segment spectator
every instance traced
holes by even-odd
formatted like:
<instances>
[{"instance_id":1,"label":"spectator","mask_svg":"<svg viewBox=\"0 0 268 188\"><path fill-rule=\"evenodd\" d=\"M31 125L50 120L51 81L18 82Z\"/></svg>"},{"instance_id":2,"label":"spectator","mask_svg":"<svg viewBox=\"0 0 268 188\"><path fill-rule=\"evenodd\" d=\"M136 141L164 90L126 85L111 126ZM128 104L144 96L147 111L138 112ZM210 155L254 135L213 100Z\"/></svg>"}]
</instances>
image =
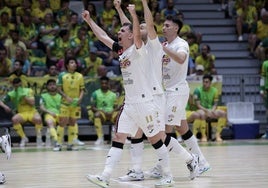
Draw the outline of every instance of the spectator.
<instances>
[{"instance_id":1,"label":"spectator","mask_svg":"<svg viewBox=\"0 0 268 188\"><path fill-rule=\"evenodd\" d=\"M113 1L111 0L104 0L103 5L103 9L100 14L100 23L103 29L105 30L109 29L108 28L112 23L113 17L116 13L116 12L113 7Z\"/></svg>"},{"instance_id":2,"label":"spectator","mask_svg":"<svg viewBox=\"0 0 268 188\"><path fill-rule=\"evenodd\" d=\"M38 7L33 9L32 12L32 18L33 16L32 20L34 23L39 25L40 24L44 22L45 21L45 17L48 13L49 14L53 15L53 13L51 9L47 7L48 3L48 1L46 0L39 0L39 5Z\"/></svg>"},{"instance_id":3,"label":"spectator","mask_svg":"<svg viewBox=\"0 0 268 188\"><path fill-rule=\"evenodd\" d=\"M264 13L267 12L268 12L268 1L265 1L265 2L262 8L261 9L260 15L263 16Z\"/></svg>"},{"instance_id":4,"label":"spectator","mask_svg":"<svg viewBox=\"0 0 268 188\"><path fill-rule=\"evenodd\" d=\"M22 87L26 87L28 86L27 81L27 75L24 74L23 71L24 62L20 60L15 60L13 64L12 72L10 74L8 79L12 85L12 81L16 78L20 78L20 79L22 83Z\"/></svg>"},{"instance_id":5,"label":"spectator","mask_svg":"<svg viewBox=\"0 0 268 188\"><path fill-rule=\"evenodd\" d=\"M24 49L24 48L18 45L17 45L16 49L15 56L16 57L12 58L11 59L13 63L13 64L18 60L22 61L24 63L22 71L25 75L30 76L31 74L31 64L28 58L27 57L27 53Z\"/></svg>"},{"instance_id":6,"label":"spectator","mask_svg":"<svg viewBox=\"0 0 268 188\"><path fill-rule=\"evenodd\" d=\"M26 53L27 48L25 44L21 41L18 39L20 38L19 35L19 31L17 30L11 30L10 33L10 38L6 39L5 43L4 44L6 48L8 53L8 57L11 59L15 58L16 52L17 45L18 46L20 46L25 52Z\"/></svg>"},{"instance_id":7,"label":"spectator","mask_svg":"<svg viewBox=\"0 0 268 188\"><path fill-rule=\"evenodd\" d=\"M60 28L58 24L54 21L53 14L51 13L47 13L44 18L44 22L42 22L39 28L40 37L40 41L45 45L47 45L55 39L58 34L60 30Z\"/></svg>"},{"instance_id":8,"label":"spectator","mask_svg":"<svg viewBox=\"0 0 268 188\"><path fill-rule=\"evenodd\" d=\"M98 75L97 71L99 66L101 66L103 64L103 60L99 57L97 55L97 51L96 47L91 47L89 55L89 57L85 58L86 65L82 72L84 76L88 76L94 78L96 78Z\"/></svg>"},{"instance_id":9,"label":"spectator","mask_svg":"<svg viewBox=\"0 0 268 188\"><path fill-rule=\"evenodd\" d=\"M72 38L70 42L71 42L71 48L73 49L75 57L79 60L79 61L84 62L84 58L86 58L89 54L90 46L92 45L92 41L91 40L87 34L87 31L85 27L81 27L78 31L77 36Z\"/></svg>"},{"instance_id":10,"label":"spectator","mask_svg":"<svg viewBox=\"0 0 268 188\"><path fill-rule=\"evenodd\" d=\"M70 0L62 0L60 4L60 9L56 12L57 14L56 19L59 24L62 30L63 29L68 29L69 21L72 15L73 11L69 8Z\"/></svg>"},{"instance_id":11,"label":"spectator","mask_svg":"<svg viewBox=\"0 0 268 188\"><path fill-rule=\"evenodd\" d=\"M253 24L257 22L258 18L257 16L258 16L256 8L253 6L249 5L249 0L243 0L243 1L240 5L240 6L237 10L236 28L237 30L238 37L238 41L243 41L243 37L242 34L245 33L250 33L250 29L251 30Z\"/></svg>"},{"instance_id":12,"label":"spectator","mask_svg":"<svg viewBox=\"0 0 268 188\"><path fill-rule=\"evenodd\" d=\"M120 29L121 25L119 15L117 15L117 14L113 16L113 20L112 23L108 28L108 32L113 39L117 39L117 34Z\"/></svg>"},{"instance_id":13,"label":"spectator","mask_svg":"<svg viewBox=\"0 0 268 188\"><path fill-rule=\"evenodd\" d=\"M22 5L16 8L16 22L17 24L21 24L22 23L22 19L25 14L26 14L30 15L32 10L31 9L31 5L32 1L30 0L23 0L23 1Z\"/></svg>"},{"instance_id":14,"label":"spectator","mask_svg":"<svg viewBox=\"0 0 268 188\"><path fill-rule=\"evenodd\" d=\"M61 7L65 6L66 5L62 5L65 3L71 1L69 0L49 0L49 6L51 9L53 13L53 14L55 18L58 12L59 12Z\"/></svg>"},{"instance_id":15,"label":"spectator","mask_svg":"<svg viewBox=\"0 0 268 188\"><path fill-rule=\"evenodd\" d=\"M39 32L35 24L33 23L32 22L30 14L26 13L22 18L22 22L18 24L19 37L19 41L20 40L26 45L27 49L41 49L44 51L45 51L43 43L38 42Z\"/></svg>"},{"instance_id":16,"label":"spectator","mask_svg":"<svg viewBox=\"0 0 268 188\"><path fill-rule=\"evenodd\" d=\"M162 9L161 14L163 21L168 15L175 16L180 12L174 7L174 0L166 0L167 4L167 7L163 9Z\"/></svg>"},{"instance_id":17,"label":"spectator","mask_svg":"<svg viewBox=\"0 0 268 188\"><path fill-rule=\"evenodd\" d=\"M7 38L8 38L10 30L14 30L15 29L15 25L10 22L9 20L9 16L7 12L2 12L0 15L0 42L4 43Z\"/></svg>"},{"instance_id":18,"label":"spectator","mask_svg":"<svg viewBox=\"0 0 268 188\"><path fill-rule=\"evenodd\" d=\"M44 74L44 78L51 78L49 79L53 78L53 79L57 78L57 77L59 73L57 70L57 69L56 65L52 65L54 64L50 65L48 69L48 72L45 76Z\"/></svg>"},{"instance_id":19,"label":"spectator","mask_svg":"<svg viewBox=\"0 0 268 188\"><path fill-rule=\"evenodd\" d=\"M47 64L55 64L61 59L65 56L64 55L65 50L71 47L70 44L70 36L68 30L65 29L60 31L58 36L51 41L47 46L46 50L47 54L48 62Z\"/></svg>"},{"instance_id":20,"label":"spectator","mask_svg":"<svg viewBox=\"0 0 268 188\"><path fill-rule=\"evenodd\" d=\"M9 75L12 69L12 62L7 56L7 51L5 47L3 46L1 47L0 48L0 77L5 77Z\"/></svg>"},{"instance_id":21,"label":"spectator","mask_svg":"<svg viewBox=\"0 0 268 188\"><path fill-rule=\"evenodd\" d=\"M212 119L217 119L218 121L216 132L216 141L222 141L221 134L222 129L226 126L226 112L217 108L219 99L218 89L212 86L211 85L213 78L211 75L204 75L203 78L203 82L202 86L198 87L194 90L194 97L196 105L198 109L197 112L203 116L205 116Z\"/></svg>"},{"instance_id":22,"label":"spectator","mask_svg":"<svg viewBox=\"0 0 268 188\"><path fill-rule=\"evenodd\" d=\"M41 147L43 143L42 140L42 135L41 131L43 126L42 123L42 119L35 107L35 100L32 89L22 87L22 82L20 78L15 78L12 80L12 84L14 89L12 91L8 92L3 101L5 104L11 101L15 107L15 108L17 112L12 118L13 125L14 129L21 139L20 143L20 147L24 147L26 143L30 142L29 141L24 132L22 126L22 124L28 121L34 124L35 125L36 133L36 141L37 147Z\"/></svg>"},{"instance_id":23,"label":"spectator","mask_svg":"<svg viewBox=\"0 0 268 188\"><path fill-rule=\"evenodd\" d=\"M262 41L263 44L263 41L268 39L268 12L266 12L261 16L261 20L258 21L256 25L253 26L250 34L249 35L248 41L249 45L250 53L251 56L254 56L254 52L256 48Z\"/></svg>"},{"instance_id":24,"label":"spectator","mask_svg":"<svg viewBox=\"0 0 268 188\"><path fill-rule=\"evenodd\" d=\"M195 59L199 54L199 44L197 42L197 38L195 34L191 32L187 34L187 41L189 45L190 55L189 53L190 59L191 57L194 62L195 60Z\"/></svg>"},{"instance_id":25,"label":"spectator","mask_svg":"<svg viewBox=\"0 0 268 188\"><path fill-rule=\"evenodd\" d=\"M163 35L163 31L162 26L163 28L163 23L164 23L161 17L161 12L155 12L153 15L154 20L154 24L156 28L157 34L159 38L160 41L163 42L165 41L165 39Z\"/></svg>"},{"instance_id":26,"label":"spectator","mask_svg":"<svg viewBox=\"0 0 268 188\"><path fill-rule=\"evenodd\" d=\"M206 44L202 46L201 51L201 55L197 56L195 60L196 66L199 65L203 65L204 69L204 74L213 74L213 75L217 74L217 72L215 68L215 57L214 55L210 53L210 49L211 50L209 45Z\"/></svg>"},{"instance_id":27,"label":"spectator","mask_svg":"<svg viewBox=\"0 0 268 188\"><path fill-rule=\"evenodd\" d=\"M68 28L68 29L71 37L72 35L72 38L77 37L77 32L78 34L80 27L81 29L81 24L79 23L78 14L74 12L73 12L70 18Z\"/></svg>"},{"instance_id":28,"label":"spectator","mask_svg":"<svg viewBox=\"0 0 268 188\"><path fill-rule=\"evenodd\" d=\"M92 94L91 97L91 107L89 111L89 117L94 120L94 124L98 139L96 140L94 144L97 145L102 145L104 141L104 137L102 129L102 124L107 121L115 122L115 116L116 118L117 112L115 106L116 98L116 94L112 91L110 90L109 79L108 77L101 77L100 80L100 85L101 83L100 89L95 90Z\"/></svg>"},{"instance_id":29,"label":"spectator","mask_svg":"<svg viewBox=\"0 0 268 188\"><path fill-rule=\"evenodd\" d=\"M115 53L103 43L100 41L98 40L94 42L94 45L97 49L97 55L103 59L103 64L107 67L107 71L109 72L111 71L116 75L120 75L119 61L118 60L116 55L115 57Z\"/></svg>"},{"instance_id":30,"label":"spectator","mask_svg":"<svg viewBox=\"0 0 268 188\"><path fill-rule=\"evenodd\" d=\"M12 17L12 9L7 5L5 4L8 3L4 0L3 0L1 1L0 2L0 15L4 12L8 13L9 18L11 19Z\"/></svg>"}]
</instances>

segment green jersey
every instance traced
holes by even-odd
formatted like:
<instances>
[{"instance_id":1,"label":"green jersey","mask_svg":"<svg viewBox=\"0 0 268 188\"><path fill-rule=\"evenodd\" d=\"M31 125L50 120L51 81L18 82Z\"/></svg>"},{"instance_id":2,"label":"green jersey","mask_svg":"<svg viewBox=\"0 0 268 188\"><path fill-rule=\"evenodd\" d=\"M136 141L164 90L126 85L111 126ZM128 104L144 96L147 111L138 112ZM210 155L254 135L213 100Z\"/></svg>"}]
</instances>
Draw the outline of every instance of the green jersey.
<instances>
[{"instance_id":1,"label":"green jersey","mask_svg":"<svg viewBox=\"0 0 268 188\"><path fill-rule=\"evenodd\" d=\"M108 91L104 93L100 88L92 93L91 99L91 103L95 105L97 109L102 110L105 112L112 112L114 109L114 105L116 101L116 94L113 92L109 90Z\"/></svg>"},{"instance_id":2,"label":"green jersey","mask_svg":"<svg viewBox=\"0 0 268 188\"><path fill-rule=\"evenodd\" d=\"M213 87L210 87L210 89L208 91L204 90L202 86L197 88L194 91L194 96L195 100L200 101L201 106L205 107L203 108L212 109L214 105L214 104L218 102L218 92L217 88Z\"/></svg>"},{"instance_id":3,"label":"green jersey","mask_svg":"<svg viewBox=\"0 0 268 188\"><path fill-rule=\"evenodd\" d=\"M267 60L263 62L261 72L261 76L262 76L264 80L263 79L264 83L262 84L261 85L261 90L267 90L268 88L268 60Z\"/></svg>"},{"instance_id":4,"label":"green jersey","mask_svg":"<svg viewBox=\"0 0 268 188\"><path fill-rule=\"evenodd\" d=\"M44 106L47 110L56 114L60 114L59 113L61 102L61 95L57 93L58 94L52 95L48 93L43 93L42 95L41 93L40 104L40 105L44 105Z\"/></svg>"}]
</instances>

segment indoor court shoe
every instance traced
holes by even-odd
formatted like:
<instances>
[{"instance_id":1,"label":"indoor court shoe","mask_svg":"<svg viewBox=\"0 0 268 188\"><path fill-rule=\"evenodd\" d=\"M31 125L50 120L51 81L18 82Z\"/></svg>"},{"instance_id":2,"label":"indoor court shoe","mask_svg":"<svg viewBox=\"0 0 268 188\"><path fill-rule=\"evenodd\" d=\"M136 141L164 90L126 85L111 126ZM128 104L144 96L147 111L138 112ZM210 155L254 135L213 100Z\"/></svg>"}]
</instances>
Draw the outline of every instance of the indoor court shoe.
<instances>
[{"instance_id":1,"label":"indoor court shoe","mask_svg":"<svg viewBox=\"0 0 268 188\"><path fill-rule=\"evenodd\" d=\"M53 147L53 151L61 151L62 150L62 146L60 144L56 144L54 148Z\"/></svg>"},{"instance_id":2,"label":"indoor court shoe","mask_svg":"<svg viewBox=\"0 0 268 188\"><path fill-rule=\"evenodd\" d=\"M146 178L158 179L162 178L162 171L160 166L155 166L157 167L154 167L151 169L147 171L144 171L144 174Z\"/></svg>"},{"instance_id":3,"label":"indoor court shoe","mask_svg":"<svg viewBox=\"0 0 268 188\"><path fill-rule=\"evenodd\" d=\"M128 173L124 176L119 177L119 180L122 181L140 181L144 180L144 175L142 171L140 172L135 172L135 171L134 169L130 169Z\"/></svg>"},{"instance_id":4,"label":"indoor court shoe","mask_svg":"<svg viewBox=\"0 0 268 188\"><path fill-rule=\"evenodd\" d=\"M192 154L193 158L187 165L188 170L189 168L190 174L189 178L192 180L199 175L199 165L198 167L199 163L199 159L198 155Z\"/></svg>"},{"instance_id":5,"label":"indoor court shoe","mask_svg":"<svg viewBox=\"0 0 268 188\"><path fill-rule=\"evenodd\" d=\"M5 175L4 174L0 172L0 184L4 184L6 181Z\"/></svg>"},{"instance_id":6,"label":"indoor court shoe","mask_svg":"<svg viewBox=\"0 0 268 188\"><path fill-rule=\"evenodd\" d=\"M160 180L160 181L155 184L155 188L168 187L173 187L174 186L174 182L172 177L168 176L164 177Z\"/></svg>"},{"instance_id":7,"label":"indoor court shoe","mask_svg":"<svg viewBox=\"0 0 268 188\"><path fill-rule=\"evenodd\" d=\"M26 143L30 142L28 141L30 140L26 137L22 138L20 143L20 147L25 147Z\"/></svg>"},{"instance_id":8,"label":"indoor court shoe","mask_svg":"<svg viewBox=\"0 0 268 188\"><path fill-rule=\"evenodd\" d=\"M91 175L89 174L86 176L88 180L89 181L94 184L99 186L100 187L105 188L109 187L109 182L100 176L98 175Z\"/></svg>"},{"instance_id":9,"label":"indoor court shoe","mask_svg":"<svg viewBox=\"0 0 268 188\"><path fill-rule=\"evenodd\" d=\"M73 142L74 145L83 146L86 144L78 139L74 139Z\"/></svg>"},{"instance_id":10,"label":"indoor court shoe","mask_svg":"<svg viewBox=\"0 0 268 188\"><path fill-rule=\"evenodd\" d=\"M6 155L7 159L10 159L11 155L11 139L9 134L5 134L7 135L4 135L0 138L2 138L1 149Z\"/></svg>"},{"instance_id":11,"label":"indoor court shoe","mask_svg":"<svg viewBox=\"0 0 268 188\"><path fill-rule=\"evenodd\" d=\"M104 139L102 138L98 138L95 142L94 144L97 145L103 145L104 143Z\"/></svg>"},{"instance_id":12,"label":"indoor court shoe","mask_svg":"<svg viewBox=\"0 0 268 188\"><path fill-rule=\"evenodd\" d=\"M206 172L211 169L210 165L206 162L205 164L201 164L200 162L199 166L199 170L198 175L200 175Z\"/></svg>"}]
</instances>

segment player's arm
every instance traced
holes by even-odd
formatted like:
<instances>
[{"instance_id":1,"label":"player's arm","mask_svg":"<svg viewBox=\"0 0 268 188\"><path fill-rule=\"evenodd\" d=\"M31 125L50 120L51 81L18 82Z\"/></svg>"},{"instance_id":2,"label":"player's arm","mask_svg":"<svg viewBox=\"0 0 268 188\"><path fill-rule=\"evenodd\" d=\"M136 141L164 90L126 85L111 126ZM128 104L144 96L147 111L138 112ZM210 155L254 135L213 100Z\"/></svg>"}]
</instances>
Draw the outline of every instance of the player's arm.
<instances>
[{"instance_id":1,"label":"player's arm","mask_svg":"<svg viewBox=\"0 0 268 188\"><path fill-rule=\"evenodd\" d=\"M0 100L0 106L7 112L11 112L12 110L8 107L10 106L7 106L4 102Z\"/></svg>"},{"instance_id":2,"label":"player's arm","mask_svg":"<svg viewBox=\"0 0 268 188\"><path fill-rule=\"evenodd\" d=\"M143 43L141 37L139 22L138 17L136 13L135 6L134 4L130 4L127 8L130 13L130 14L132 18L133 27L134 43L137 49L141 48Z\"/></svg>"},{"instance_id":3,"label":"player's arm","mask_svg":"<svg viewBox=\"0 0 268 188\"><path fill-rule=\"evenodd\" d=\"M118 13L120 20L122 26L124 23L131 23L130 21L125 14L121 7L121 0L114 0L114 6Z\"/></svg>"},{"instance_id":4,"label":"player's arm","mask_svg":"<svg viewBox=\"0 0 268 188\"><path fill-rule=\"evenodd\" d=\"M187 57L187 53L183 50L184 51L175 51L166 47L166 43L163 44L163 49L166 54L175 61L180 64L183 64L185 61ZM187 50L186 48L185 50Z\"/></svg>"},{"instance_id":5,"label":"player's arm","mask_svg":"<svg viewBox=\"0 0 268 188\"><path fill-rule=\"evenodd\" d=\"M101 27L98 26L90 16L90 13L86 10L84 10L82 14L82 17L85 22L89 25L96 37L108 47L109 47L111 50L114 42Z\"/></svg>"},{"instance_id":6,"label":"player's arm","mask_svg":"<svg viewBox=\"0 0 268 188\"><path fill-rule=\"evenodd\" d=\"M147 0L142 0L143 7L144 11L144 16L145 20L148 33L148 37L151 39L155 39L157 36L156 29L155 31L153 17L151 12L148 6L148 4Z\"/></svg>"}]
</instances>

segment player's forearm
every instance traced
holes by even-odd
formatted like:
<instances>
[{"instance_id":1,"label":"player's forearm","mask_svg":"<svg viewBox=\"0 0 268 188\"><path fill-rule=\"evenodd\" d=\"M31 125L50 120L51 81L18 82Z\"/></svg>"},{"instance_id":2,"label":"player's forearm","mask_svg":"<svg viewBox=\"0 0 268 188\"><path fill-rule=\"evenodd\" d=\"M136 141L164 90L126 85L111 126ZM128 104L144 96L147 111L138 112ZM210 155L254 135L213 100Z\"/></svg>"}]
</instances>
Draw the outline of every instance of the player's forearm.
<instances>
[{"instance_id":1,"label":"player's forearm","mask_svg":"<svg viewBox=\"0 0 268 188\"><path fill-rule=\"evenodd\" d=\"M148 6L147 0L142 0L143 7L144 11L144 16L146 24L147 30L148 30L148 34L150 39L153 39L157 37L157 34L154 28L154 23L152 14Z\"/></svg>"}]
</instances>

